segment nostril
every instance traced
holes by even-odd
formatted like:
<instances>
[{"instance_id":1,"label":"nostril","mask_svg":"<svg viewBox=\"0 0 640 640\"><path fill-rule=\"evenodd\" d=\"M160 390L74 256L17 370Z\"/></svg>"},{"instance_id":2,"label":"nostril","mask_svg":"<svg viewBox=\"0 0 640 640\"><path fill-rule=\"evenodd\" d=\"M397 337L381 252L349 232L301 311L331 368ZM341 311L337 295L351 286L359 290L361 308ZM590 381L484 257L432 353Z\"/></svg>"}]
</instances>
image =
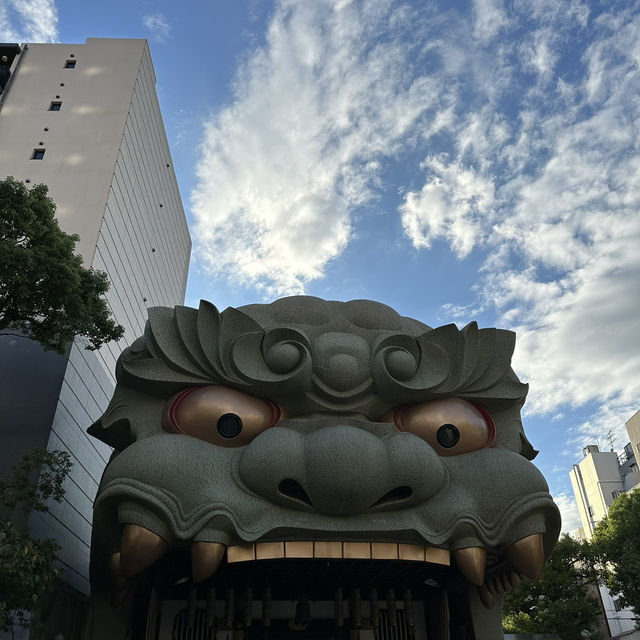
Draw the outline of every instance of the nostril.
<instances>
[{"instance_id":1,"label":"nostril","mask_svg":"<svg viewBox=\"0 0 640 640\"><path fill-rule=\"evenodd\" d=\"M279 492L284 496L310 506L313 506L310 499L302 486L296 481L292 479L286 479L281 481L278 487Z\"/></svg>"},{"instance_id":2,"label":"nostril","mask_svg":"<svg viewBox=\"0 0 640 640\"><path fill-rule=\"evenodd\" d=\"M412 495L412 489L408 486L401 486L393 489L383 496L371 506L372 508L394 504L408 500Z\"/></svg>"}]
</instances>

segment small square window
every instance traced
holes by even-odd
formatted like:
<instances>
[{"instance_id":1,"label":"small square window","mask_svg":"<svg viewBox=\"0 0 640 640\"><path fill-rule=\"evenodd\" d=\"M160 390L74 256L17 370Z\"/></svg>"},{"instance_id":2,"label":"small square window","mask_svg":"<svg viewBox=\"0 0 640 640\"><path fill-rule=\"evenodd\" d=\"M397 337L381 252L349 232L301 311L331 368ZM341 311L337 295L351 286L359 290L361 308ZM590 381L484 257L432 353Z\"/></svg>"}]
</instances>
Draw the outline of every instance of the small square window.
<instances>
[{"instance_id":1,"label":"small square window","mask_svg":"<svg viewBox=\"0 0 640 640\"><path fill-rule=\"evenodd\" d=\"M76 65L76 60L66 60L64 67L66 69L74 69Z\"/></svg>"},{"instance_id":2,"label":"small square window","mask_svg":"<svg viewBox=\"0 0 640 640\"><path fill-rule=\"evenodd\" d=\"M61 109L62 102L60 101L52 101L50 104L49 111L60 111Z\"/></svg>"},{"instance_id":3,"label":"small square window","mask_svg":"<svg viewBox=\"0 0 640 640\"><path fill-rule=\"evenodd\" d=\"M38 148L33 150L32 159L40 160L43 159L45 153L45 149L43 148Z\"/></svg>"}]
</instances>

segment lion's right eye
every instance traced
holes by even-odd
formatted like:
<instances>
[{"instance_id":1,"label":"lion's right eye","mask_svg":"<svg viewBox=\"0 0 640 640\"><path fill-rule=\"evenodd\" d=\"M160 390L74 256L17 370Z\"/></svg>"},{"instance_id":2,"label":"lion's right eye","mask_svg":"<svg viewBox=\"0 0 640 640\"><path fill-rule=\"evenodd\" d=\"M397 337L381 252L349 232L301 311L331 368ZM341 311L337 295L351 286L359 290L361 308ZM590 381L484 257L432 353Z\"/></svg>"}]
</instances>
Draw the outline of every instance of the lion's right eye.
<instances>
[{"instance_id":1,"label":"lion's right eye","mask_svg":"<svg viewBox=\"0 0 640 640\"><path fill-rule=\"evenodd\" d=\"M162 424L165 430L192 436L219 446L234 447L246 445L262 432L277 423L280 417L280 409L273 403L217 384L204 387L192 387L177 394L168 401L163 414Z\"/></svg>"},{"instance_id":2,"label":"lion's right eye","mask_svg":"<svg viewBox=\"0 0 640 640\"><path fill-rule=\"evenodd\" d=\"M452 456L471 452L490 446L495 438L495 428L491 417L482 407L459 398L447 398L418 404L402 406L382 419L385 421L394 422L399 430L412 433L424 439L440 456Z\"/></svg>"}]
</instances>

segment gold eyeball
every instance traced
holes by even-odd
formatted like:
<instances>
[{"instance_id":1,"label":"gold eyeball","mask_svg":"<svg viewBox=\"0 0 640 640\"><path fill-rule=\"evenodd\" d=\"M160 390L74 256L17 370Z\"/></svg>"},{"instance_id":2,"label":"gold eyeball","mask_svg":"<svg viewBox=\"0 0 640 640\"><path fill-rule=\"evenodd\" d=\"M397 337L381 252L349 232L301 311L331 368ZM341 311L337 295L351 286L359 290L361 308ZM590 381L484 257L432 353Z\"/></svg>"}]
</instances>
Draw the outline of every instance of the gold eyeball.
<instances>
[{"instance_id":1,"label":"gold eyeball","mask_svg":"<svg viewBox=\"0 0 640 640\"><path fill-rule=\"evenodd\" d=\"M441 456L453 456L479 450L491 445L495 439L495 426L489 414L480 406L459 398L448 398L414 405L404 405L381 419L384 421L393 422L400 431L412 433L422 438Z\"/></svg>"},{"instance_id":2,"label":"gold eyeball","mask_svg":"<svg viewBox=\"0 0 640 640\"><path fill-rule=\"evenodd\" d=\"M239 447L250 443L256 436L277 423L280 418L280 410L276 404L223 386L211 385L203 387L191 387L175 395L167 401L162 419L162 426L166 431L188 435L223 447Z\"/></svg>"}]
</instances>

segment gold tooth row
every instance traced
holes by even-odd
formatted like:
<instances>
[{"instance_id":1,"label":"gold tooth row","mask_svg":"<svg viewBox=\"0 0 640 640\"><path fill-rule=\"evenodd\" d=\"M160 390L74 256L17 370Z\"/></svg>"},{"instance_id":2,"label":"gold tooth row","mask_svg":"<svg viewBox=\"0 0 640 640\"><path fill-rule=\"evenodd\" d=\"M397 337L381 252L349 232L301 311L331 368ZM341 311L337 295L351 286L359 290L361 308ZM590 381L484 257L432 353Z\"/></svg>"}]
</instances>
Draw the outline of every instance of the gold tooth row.
<instances>
[{"instance_id":1,"label":"gold tooth row","mask_svg":"<svg viewBox=\"0 0 640 640\"><path fill-rule=\"evenodd\" d=\"M395 543L350 542L288 541L286 542L265 542L253 544L228 546L227 551L227 559L228 563L284 558L361 559L375 559L402 560L433 563L450 566L450 552L445 549L419 545Z\"/></svg>"},{"instance_id":2,"label":"gold tooth row","mask_svg":"<svg viewBox=\"0 0 640 640\"><path fill-rule=\"evenodd\" d=\"M226 551L229 563L256 560L282 558L347 558L403 560L427 562L446 565L450 565L450 554L448 550L434 547L397 543L351 542L326 542L304 541L257 543L226 548L222 543L195 541L191 544L192 576L195 583L204 580L216 571ZM544 565L543 534L536 533L516 541L503 551L513 568L498 577L485 580L486 552L483 547L470 547L455 549L454 554L457 568L470 582L478 586L480 598L486 607L490 608L494 605L497 594L515 587L525 577L536 580L541 577ZM123 527L120 551L112 554L109 561L112 584L114 605L123 600L127 591L127 580L157 561L168 550L168 544L154 532L137 525L128 524Z\"/></svg>"}]
</instances>

